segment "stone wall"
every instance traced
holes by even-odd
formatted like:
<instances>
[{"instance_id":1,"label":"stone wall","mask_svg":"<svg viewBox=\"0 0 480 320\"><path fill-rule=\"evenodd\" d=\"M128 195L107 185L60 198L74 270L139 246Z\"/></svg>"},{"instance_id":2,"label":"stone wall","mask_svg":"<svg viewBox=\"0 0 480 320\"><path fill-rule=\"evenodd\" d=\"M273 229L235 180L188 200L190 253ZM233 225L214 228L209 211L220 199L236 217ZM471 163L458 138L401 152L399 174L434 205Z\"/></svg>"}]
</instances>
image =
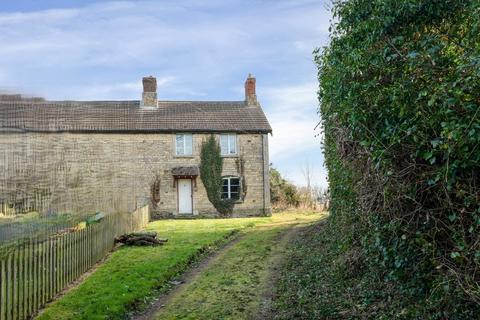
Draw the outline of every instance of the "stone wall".
<instances>
[{"instance_id":1,"label":"stone wall","mask_svg":"<svg viewBox=\"0 0 480 320\"><path fill-rule=\"evenodd\" d=\"M207 134L193 134L193 156L185 157L175 156L175 134L127 134L19 133L0 133L0 150L4 151L0 157L0 203L14 205L20 210L33 210L45 213L52 212L89 213L98 211L107 212L130 212L143 205L150 204L154 212L163 215L175 215L177 211L177 192L171 171L173 167L199 165L201 143ZM246 194L244 200L234 206L234 215L254 215L269 214L270 210L268 183L268 136L261 134L238 134L238 156L224 157L224 175L244 176ZM215 210L208 200L199 176L193 194L193 209L195 215L216 215ZM157 205L151 203L151 186L158 177L160 181L160 196Z\"/></svg>"}]
</instances>

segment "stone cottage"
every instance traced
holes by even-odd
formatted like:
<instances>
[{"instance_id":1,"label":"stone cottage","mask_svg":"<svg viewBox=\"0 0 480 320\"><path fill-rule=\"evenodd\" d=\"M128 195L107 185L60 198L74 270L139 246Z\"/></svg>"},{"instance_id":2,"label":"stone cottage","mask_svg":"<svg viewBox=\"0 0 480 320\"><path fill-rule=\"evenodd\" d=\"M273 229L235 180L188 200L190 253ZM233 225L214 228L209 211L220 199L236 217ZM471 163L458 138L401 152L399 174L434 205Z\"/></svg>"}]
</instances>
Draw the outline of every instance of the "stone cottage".
<instances>
[{"instance_id":1,"label":"stone cottage","mask_svg":"<svg viewBox=\"0 0 480 320\"><path fill-rule=\"evenodd\" d=\"M215 209L208 199L199 174L200 152L202 141L212 133L218 140L224 160L222 198L235 200L233 216L270 214L268 136L272 130L256 98L255 78L249 75L245 83L245 99L241 101L162 101L158 97L155 77L143 77L143 92L141 101L45 101L41 99L25 99L19 96L2 96L0 101L0 214L9 210L20 212L36 211L47 213L77 213L130 211L149 203L153 215L164 216L216 215Z\"/></svg>"}]
</instances>

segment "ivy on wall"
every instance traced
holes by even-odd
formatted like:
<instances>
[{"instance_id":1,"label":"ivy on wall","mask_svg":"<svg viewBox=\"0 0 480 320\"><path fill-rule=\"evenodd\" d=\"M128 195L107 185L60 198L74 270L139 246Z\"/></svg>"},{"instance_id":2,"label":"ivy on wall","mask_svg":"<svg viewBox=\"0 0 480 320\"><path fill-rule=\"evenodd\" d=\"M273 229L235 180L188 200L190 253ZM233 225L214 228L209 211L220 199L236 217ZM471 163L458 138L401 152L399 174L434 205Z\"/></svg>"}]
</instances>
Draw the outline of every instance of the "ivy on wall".
<instances>
[{"instance_id":1,"label":"ivy on wall","mask_svg":"<svg viewBox=\"0 0 480 320\"><path fill-rule=\"evenodd\" d=\"M237 168L237 172L239 173L240 181L241 179L241 184L240 201L244 200L246 196L248 188L244 172L245 170L245 161L243 157L244 156L239 156L239 157L235 159L236 166Z\"/></svg>"},{"instance_id":2,"label":"ivy on wall","mask_svg":"<svg viewBox=\"0 0 480 320\"><path fill-rule=\"evenodd\" d=\"M221 198L221 194L223 182L222 177L223 163L223 159L221 156L221 150L218 142L212 134L206 140L202 142L200 158L201 156L200 167L200 176L207 193L207 196L209 200L215 208L221 215L226 216L231 214L235 203L231 200Z\"/></svg>"},{"instance_id":3,"label":"ivy on wall","mask_svg":"<svg viewBox=\"0 0 480 320\"><path fill-rule=\"evenodd\" d=\"M157 175L152 183L150 187L151 197L151 201L154 206L158 204L160 200L160 191L161 181L159 176Z\"/></svg>"}]
</instances>

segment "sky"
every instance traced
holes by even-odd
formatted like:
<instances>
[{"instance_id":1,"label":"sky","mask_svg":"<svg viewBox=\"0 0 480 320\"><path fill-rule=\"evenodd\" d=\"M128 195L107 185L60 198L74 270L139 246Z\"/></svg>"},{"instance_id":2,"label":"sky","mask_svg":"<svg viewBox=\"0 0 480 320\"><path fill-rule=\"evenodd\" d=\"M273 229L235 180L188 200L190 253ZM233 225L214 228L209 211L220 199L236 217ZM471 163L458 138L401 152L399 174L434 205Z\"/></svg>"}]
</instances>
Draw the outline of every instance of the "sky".
<instances>
[{"instance_id":1,"label":"sky","mask_svg":"<svg viewBox=\"0 0 480 320\"><path fill-rule=\"evenodd\" d=\"M256 77L258 99L273 129L270 139L270 162L289 180L299 185L306 184L302 168L309 164L315 185L326 187L327 183L321 148L321 130L313 130L319 121L317 93L318 87L316 66L313 61L312 50L328 45L328 29L331 17L328 0L242 0L112 1L74 0L70 1L36 0L5 0L0 2L0 90L44 97L51 100L140 100L142 88L141 77L151 75L157 78L159 100L244 100L244 81L250 72Z\"/></svg>"}]
</instances>

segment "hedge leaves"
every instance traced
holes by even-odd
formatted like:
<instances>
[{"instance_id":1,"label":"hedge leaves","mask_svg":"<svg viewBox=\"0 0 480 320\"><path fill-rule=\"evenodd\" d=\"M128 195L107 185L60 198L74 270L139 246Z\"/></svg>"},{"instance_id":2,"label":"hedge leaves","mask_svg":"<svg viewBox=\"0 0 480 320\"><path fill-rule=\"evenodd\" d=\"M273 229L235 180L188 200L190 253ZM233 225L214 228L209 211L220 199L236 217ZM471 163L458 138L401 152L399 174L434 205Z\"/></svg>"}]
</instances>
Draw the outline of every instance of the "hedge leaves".
<instances>
[{"instance_id":1,"label":"hedge leaves","mask_svg":"<svg viewBox=\"0 0 480 320\"><path fill-rule=\"evenodd\" d=\"M419 302L419 306L408 308L407 317L452 318L470 318L480 311L480 146L480 2L451 0L351 0L334 2L335 23L331 26L331 45L314 53L319 72L321 113L325 137L324 149L331 190L332 226L346 230L341 241L350 245L360 244L370 271L405 296Z\"/></svg>"}]
</instances>

